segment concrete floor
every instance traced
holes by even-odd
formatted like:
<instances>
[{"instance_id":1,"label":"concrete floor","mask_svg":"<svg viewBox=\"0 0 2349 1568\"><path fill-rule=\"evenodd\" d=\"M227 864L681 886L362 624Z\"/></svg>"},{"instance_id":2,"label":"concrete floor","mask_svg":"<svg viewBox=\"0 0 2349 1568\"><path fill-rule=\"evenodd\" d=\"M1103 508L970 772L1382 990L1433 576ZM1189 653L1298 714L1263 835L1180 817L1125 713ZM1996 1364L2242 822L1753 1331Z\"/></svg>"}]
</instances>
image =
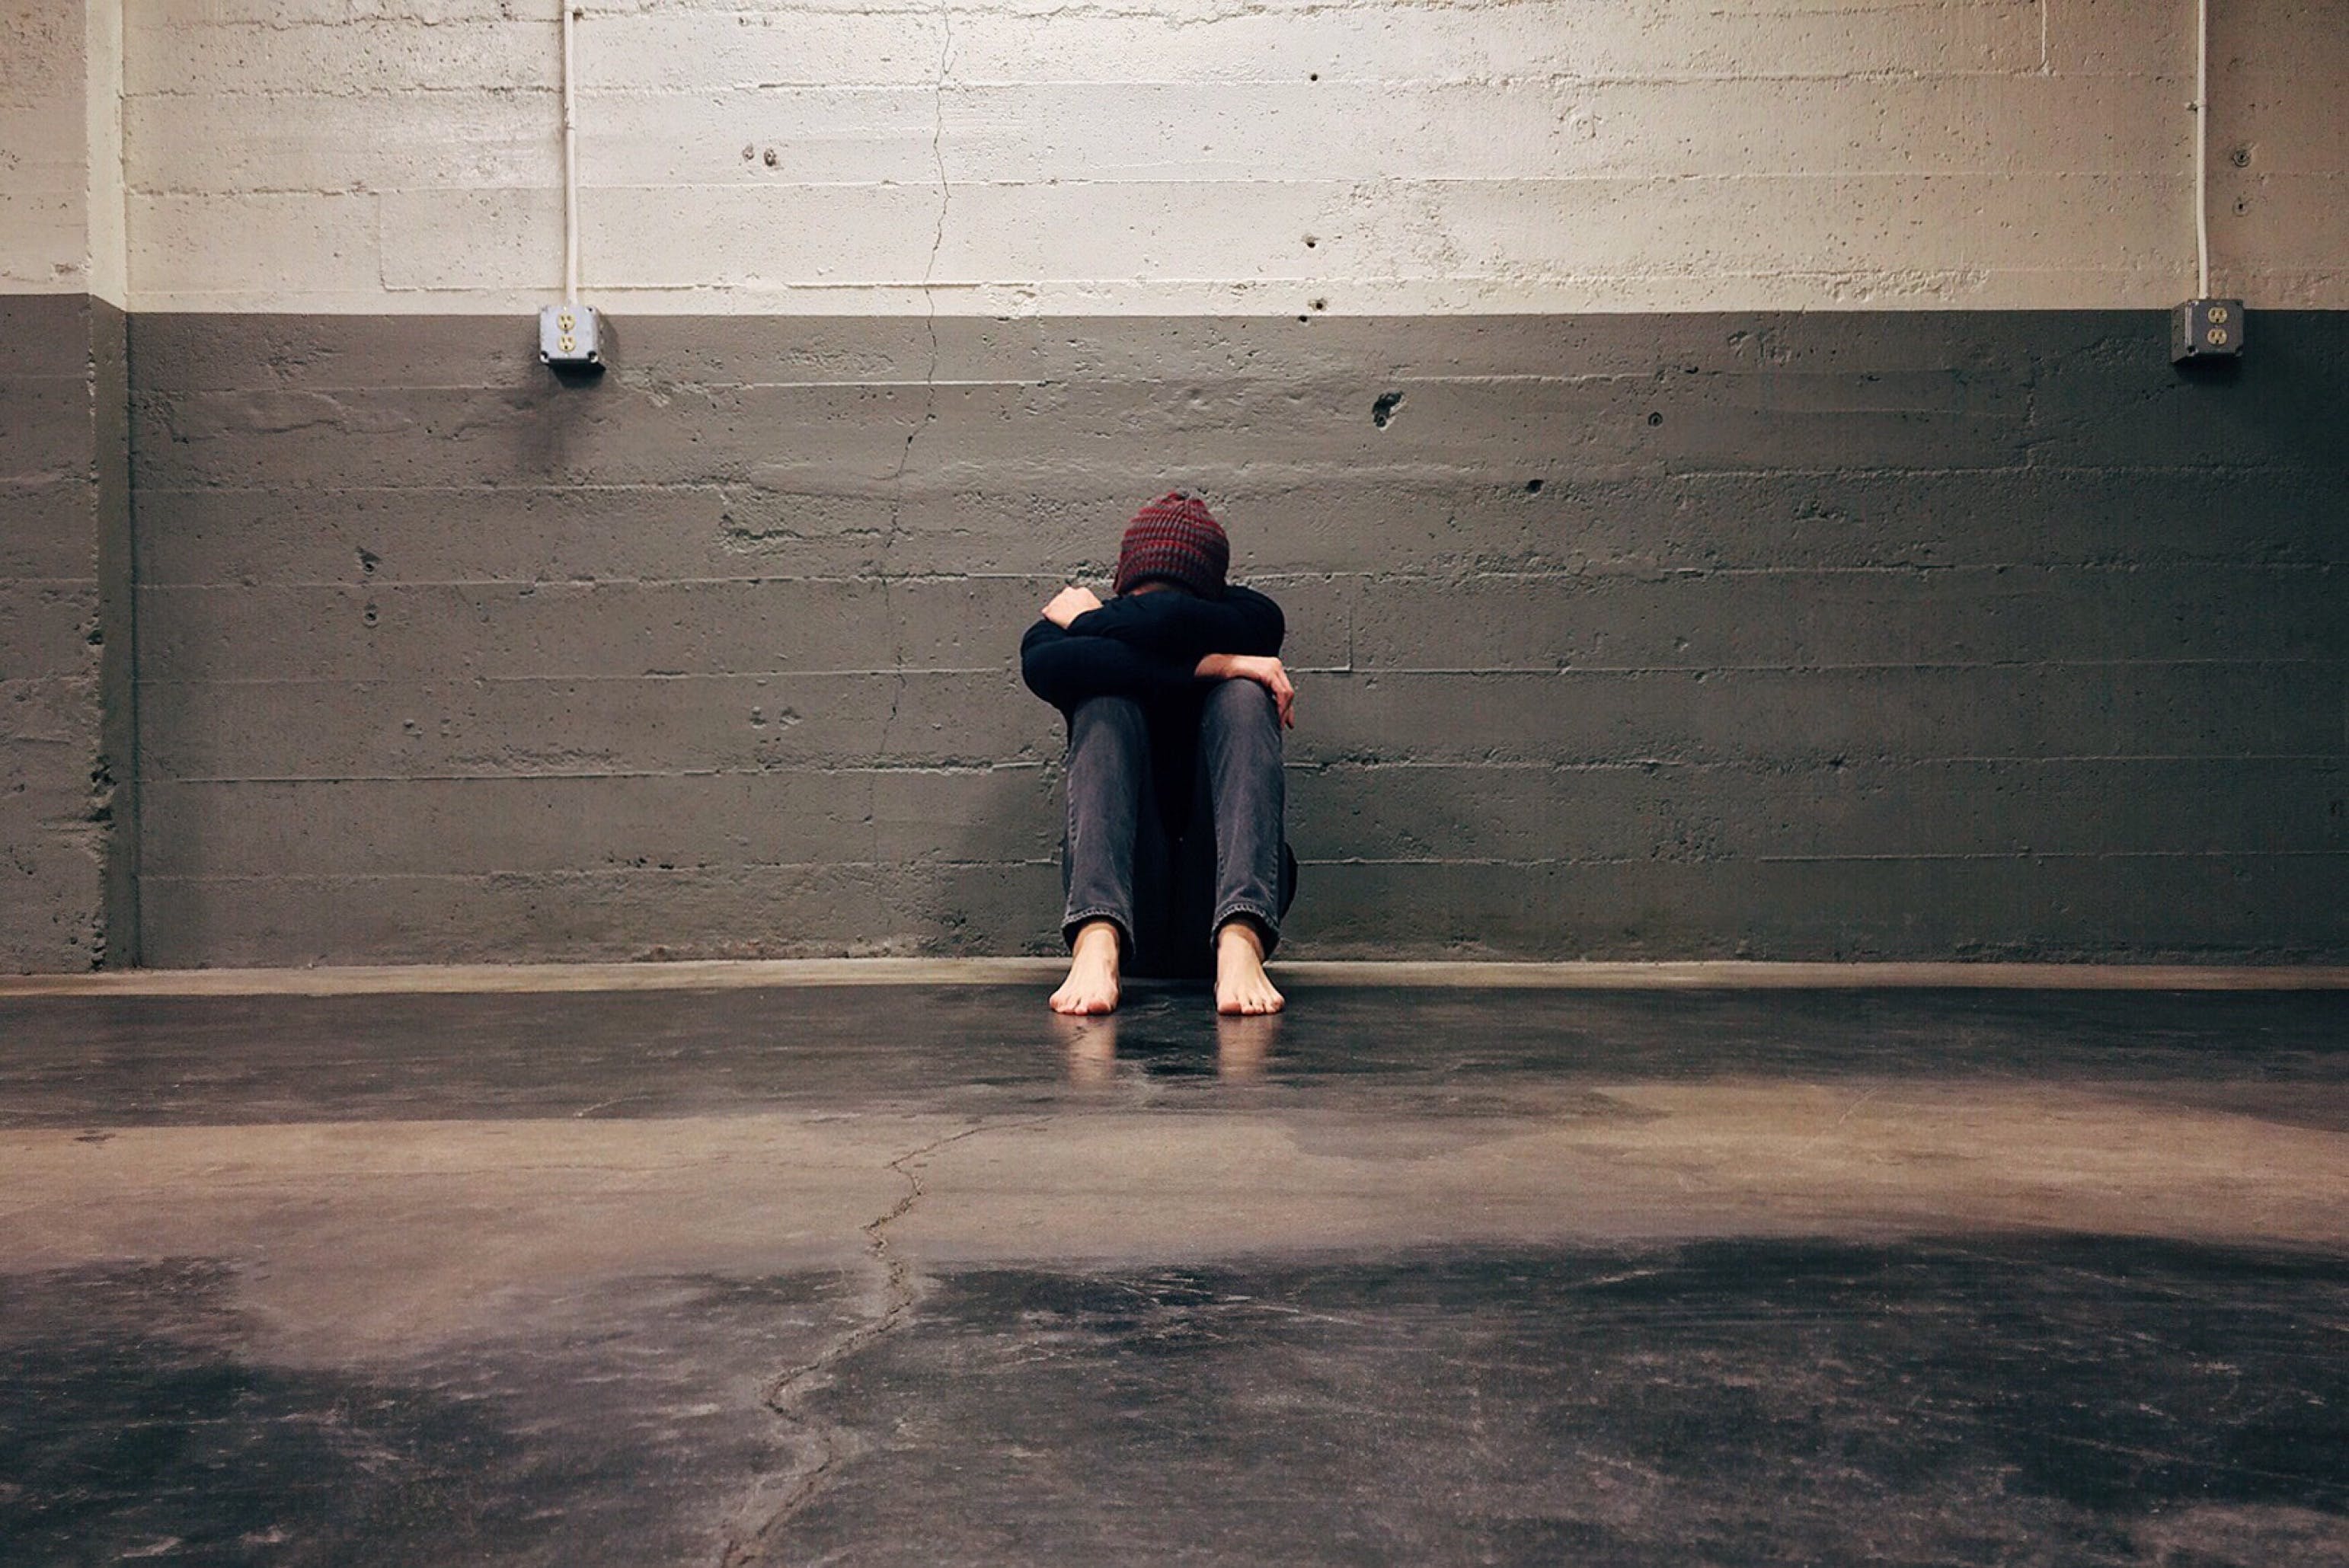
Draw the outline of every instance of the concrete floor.
<instances>
[{"instance_id":1,"label":"concrete floor","mask_svg":"<svg viewBox=\"0 0 2349 1568\"><path fill-rule=\"evenodd\" d=\"M2349 1562L2349 994L1381 987L1304 982L1285 1018L1218 1023L1195 990L1143 990L1113 1022L1061 1025L1033 986L929 985L373 995L0 995L0 1562L275 1563L2015 1563L2313 1564Z\"/></svg>"}]
</instances>

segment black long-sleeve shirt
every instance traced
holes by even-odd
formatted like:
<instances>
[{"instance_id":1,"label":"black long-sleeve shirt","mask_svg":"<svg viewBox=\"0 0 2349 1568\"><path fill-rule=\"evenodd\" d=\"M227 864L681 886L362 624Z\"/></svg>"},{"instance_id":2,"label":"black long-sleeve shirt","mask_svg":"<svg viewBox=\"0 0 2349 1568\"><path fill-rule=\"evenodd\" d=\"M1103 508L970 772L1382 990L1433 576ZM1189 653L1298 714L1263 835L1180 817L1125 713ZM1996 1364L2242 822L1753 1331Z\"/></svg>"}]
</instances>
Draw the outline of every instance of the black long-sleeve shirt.
<instances>
[{"instance_id":1,"label":"black long-sleeve shirt","mask_svg":"<svg viewBox=\"0 0 2349 1568\"><path fill-rule=\"evenodd\" d=\"M1212 682L1194 674L1198 660L1210 653L1277 655L1285 637L1285 616L1273 599L1251 590L1232 585L1219 599L1202 599L1177 588L1122 595L1072 621L1066 630L1041 618L1021 638L1022 676L1030 690L1069 717L1081 702L1100 696L1126 696L1142 703L1151 731L1154 781L1163 816L1170 830L1188 820L1199 707Z\"/></svg>"},{"instance_id":2,"label":"black long-sleeve shirt","mask_svg":"<svg viewBox=\"0 0 2349 1568\"><path fill-rule=\"evenodd\" d=\"M1193 672L1199 659L1210 653L1277 655L1285 636L1285 617L1274 600L1252 590L1233 586L1218 600L1201 599L1178 589L1125 594L1075 618L1066 630L1040 618L1022 637L1022 676L1031 691L1066 714L1090 696L1111 695L1134 697L1147 707L1197 698L1205 686Z\"/></svg>"}]
</instances>

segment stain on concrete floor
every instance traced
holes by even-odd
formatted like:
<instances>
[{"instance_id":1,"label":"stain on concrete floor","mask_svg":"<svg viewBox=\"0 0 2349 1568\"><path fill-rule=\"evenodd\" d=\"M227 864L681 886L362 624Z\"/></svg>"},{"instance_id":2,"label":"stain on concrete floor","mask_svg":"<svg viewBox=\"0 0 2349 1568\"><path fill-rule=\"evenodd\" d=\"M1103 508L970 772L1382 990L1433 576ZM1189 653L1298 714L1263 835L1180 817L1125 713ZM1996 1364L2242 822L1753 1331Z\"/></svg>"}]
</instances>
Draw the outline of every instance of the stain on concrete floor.
<instances>
[{"instance_id":1,"label":"stain on concrete floor","mask_svg":"<svg viewBox=\"0 0 2349 1568\"><path fill-rule=\"evenodd\" d=\"M751 1368L806 1353L839 1319L835 1288L819 1279L638 1281L591 1303L539 1304L508 1332L357 1369L273 1367L253 1355L227 1270L183 1262L8 1280L0 1386L0 1559L12 1563L629 1563L731 1562L915 1563L2336 1563L2349 1549L2349 1264L2276 1252L2068 1237L1861 1245L1811 1240L1108 1271L971 1270L941 1277L909 1322L831 1369L802 1418L770 1416ZM832 1469L780 1522L761 1506L780 1503L820 1423Z\"/></svg>"},{"instance_id":2,"label":"stain on concrete floor","mask_svg":"<svg viewBox=\"0 0 2349 1568\"><path fill-rule=\"evenodd\" d=\"M766 1513L758 1480L792 1469L807 1435L760 1409L770 1367L812 1355L855 1320L851 1290L835 1277L616 1279L569 1297L515 1295L496 1329L326 1367L274 1356L267 1326L241 1305L239 1269L211 1261L173 1260L0 1278L0 1563L35 1564L148 1560L210 1563L595 1563L705 1562L730 1511Z\"/></svg>"},{"instance_id":3,"label":"stain on concrete floor","mask_svg":"<svg viewBox=\"0 0 2349 1568\"><path fill-rule=\"evenodd\" d=\"M1114 1027L1058 1028L1024 993L929 989L606 996L57 1000L0 1003L0 1562L295 1563L1892 1563L2331 1564L2349 1558L2349 997L1919 994L1585 995L1330 992L1268 1028L1220 1026L1187 992L1145 992Z\"/></svg>"},{"instance_id":4,"label":"stain on concrete floor","mask_svg":"<svg viewBox=\"0 0 2349 1568\"><path fill-rule=\"evenodd\" d=\"M797 1550L823 1563L2339 1563L2349 1548L2349 1362L2339 1356L2349 1272L2338 1259L2072 1236L1862 1246L1810 1239L1311 1264L1273 1263L1088 1274L1002 1269L957 1274L825 1405L861 1423L874 1448L792 1523Z\"/></svg>"}]
</instances>

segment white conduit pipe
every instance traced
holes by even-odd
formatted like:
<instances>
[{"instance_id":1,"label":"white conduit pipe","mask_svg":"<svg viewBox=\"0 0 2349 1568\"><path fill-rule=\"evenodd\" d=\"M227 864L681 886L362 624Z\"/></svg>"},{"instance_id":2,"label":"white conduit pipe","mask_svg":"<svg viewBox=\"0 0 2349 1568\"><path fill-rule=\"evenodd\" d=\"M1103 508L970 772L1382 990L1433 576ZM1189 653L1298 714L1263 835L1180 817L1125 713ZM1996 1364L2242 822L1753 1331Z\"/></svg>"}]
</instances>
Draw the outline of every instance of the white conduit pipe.
<instances>
[{"instance_id":1,"label":"white conduit pipe","mask_svg":"<svg viewBox=\"0 0 2349 1568\"><path fill-rule=\"evenodd\" d=\"M574 78L574 22L578 13L569 0L563 0L562 16L564 174L564 303L577 304L579 271L576 153L576 112Z\"/></svg>"},{"instance_id":2,"label":"white conduit pipe","mask_svg":"<svg viewBox=\"0 0 2349 1568\"><path fill-rule=\"evenodd\" d=\"M2210 253L2208 201L2209 39L2208 0L2198 0L2198 46L2196 96L2194 106L2196 118L2195 193L2198 254L2198 299L2210 296Z\"/></svg>"}]
</instances>

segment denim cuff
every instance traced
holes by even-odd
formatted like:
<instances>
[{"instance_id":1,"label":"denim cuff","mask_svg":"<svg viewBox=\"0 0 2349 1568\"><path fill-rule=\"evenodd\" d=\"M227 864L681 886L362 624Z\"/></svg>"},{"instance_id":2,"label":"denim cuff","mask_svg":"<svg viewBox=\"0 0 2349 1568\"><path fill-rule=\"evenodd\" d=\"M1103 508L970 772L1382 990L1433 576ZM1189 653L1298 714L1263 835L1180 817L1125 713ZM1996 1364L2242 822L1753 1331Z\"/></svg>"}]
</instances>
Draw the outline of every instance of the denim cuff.
<instances>
[{"instance_id":1,"label":"denim cuff","mask_svg":"<svg viewBox=\"0 0 2349 1568\"><path fill-rule=\"evenodd\" d=\"M1280 933L1278 916L1257 903L1235 899L1219 908L1211 925L1211 942L1218 937L1223 927L1237 916L1247 916L1258 926L1264 940L1266 956L1269 956L1278 945Z\"/></svg>"},{"instance_id":2,"label":"denim cuff","mask_svg":"<svg viewBox=\"0 0 2349 1568\"><path fill-rule=\"evenodd\" d=\"M1133 936L1129 923L1117 910L1095 908L1069 912L1064 916L1062 929L1064 944L1072 949L1077 934L1083 925L1097 921L1107 921L1119 932L1121 955L1130 957L1133 950Z\"/></svg>"}]
</instances>

